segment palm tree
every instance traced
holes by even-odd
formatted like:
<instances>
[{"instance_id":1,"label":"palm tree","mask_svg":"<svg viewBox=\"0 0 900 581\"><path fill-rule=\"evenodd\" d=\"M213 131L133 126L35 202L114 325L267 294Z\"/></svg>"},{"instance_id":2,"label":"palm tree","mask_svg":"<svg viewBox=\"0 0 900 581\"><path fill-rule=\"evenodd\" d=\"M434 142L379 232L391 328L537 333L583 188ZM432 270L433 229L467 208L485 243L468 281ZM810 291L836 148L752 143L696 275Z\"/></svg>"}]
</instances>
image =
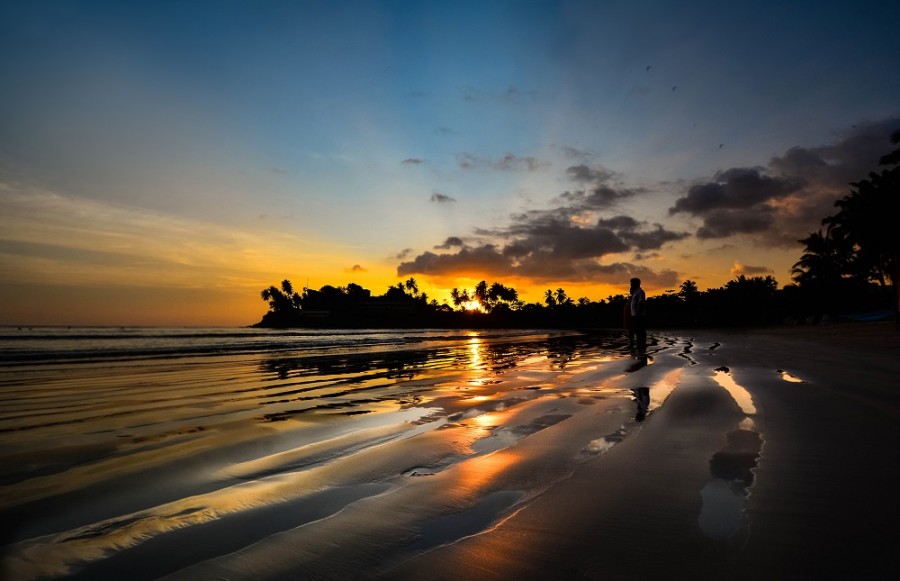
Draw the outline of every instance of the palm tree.
<instances>
[{"instance_id":1,"label":"palm tree","mask_svg":"<svg viewBox=\"0 0 900 581\"><path fill-rule=\"evenodd\" d=\"M563 288L558 288L556 291L556 304L561 305L568 305L573 303L572 299L568 296Z\"/></svg>"},{"instance_id":2,"label":"palm tree","mask_svg":"<svg viewBox=\"0 0 900 581\"><path fill-rule=\"evenodd\" d=\"M696 282L689 280L685 280L680 286L679 296L683 299L687 300L691 297L695 296L698 292L698 288Z\"/></svg>"},{"instance_id":3,"label":"palm tree","mask_svg":"<svg viewBox=\"0 0 900 581\"><path fill-rule=\"evenodd\" d=\"M405 289L411 293L413 297L417 296L419 291L416 280L411 276L405 283Z\"/></svg>"},{"instance_id":4,"label":"palm tree","mask_svg":"<svg viewBox=\"0 0 900 581\"><path fill-rule=\"evenodd\" d=\"M471 300L469 296L468 292L465 288L461 291L454 287L451 291L451 298L454 305L461 310L465 310L464 305Z\"/></svg>"},{"instance_id":5,"label":"palm tree","mask_svg":"<svg viewBox=\"0 0 900 581\"><path fill-rule=\"evenodd\" d=\"M840 209L837 214L824 219L823 223L829 225L832 237L842 240L852 248L854 253L853 266L857 277L863 280L878 280L883 283L885 276L891 279L897 291L897 302L900 303L900 230L896 220L900 213L900 167L878 173L870 173L869 179L851 184L856 189L834 204Z\"/></svg>"},{"instance_id":6,"label":"palm tree","mask_svg":"<svg viewBox=\"0 0 900 581\"><path fill-rule=\"evenodd\" d=\"M286 279L282 281L280 289L273 285L261 291L261 299L268 301L271 312L286 312L292 310L300 309L302 304L302 299L300 295L294 291L291 282Z\"/></svg>"},{"instance_id":7,"label":"palm tree","mask_svg":"<svg viewBox=\"0 0 900 581\"><path fill-rule=\"evenodd\" d=\"M840 283L843 274L847 272L847 264L851 260L852 250L846 243L842 244L840 239L836 239L828 233L825 234L820 230L799 241L805 245L806 249L800 260L793 265L792 271L792 278L800 287L809 287L814 286L824 289L833 288Z\"/></svg>"},{"instance_id":8,"label":"palm tree","mask_svg":"<svg viewBox=\"0 0 900 581\"><path fill-rule=\"evenodd\" d=\"M485 310L489 312L490 310L489 300L488 293L488 287L486 281L482 279L476 286L473 294L473 298L478 301Z\"/></svg>"},{"instance_id":9,"label":"palm tree","mask_svg":"<svg viewBox=\"0 0 900 581\"><path fill-rule=\"evenodd\" d=\"M507 304L507 306L514 307L518 305L519 301L518 293L516 289L512 287L507 287L498 282L494 282L491 286L488 292L488 300L494 305L502 303Z\"/></svg>"},{"instance_id":10,"label":"palm tree","mask_svg":"<svg viewBox=\"0 0 900 581\"><path fill-rule=\"evenodd\" d=\"M546 289L544 301L548 307L553 308L556 304L556 299L551 289Z\"/></svg>"}]
</instances>

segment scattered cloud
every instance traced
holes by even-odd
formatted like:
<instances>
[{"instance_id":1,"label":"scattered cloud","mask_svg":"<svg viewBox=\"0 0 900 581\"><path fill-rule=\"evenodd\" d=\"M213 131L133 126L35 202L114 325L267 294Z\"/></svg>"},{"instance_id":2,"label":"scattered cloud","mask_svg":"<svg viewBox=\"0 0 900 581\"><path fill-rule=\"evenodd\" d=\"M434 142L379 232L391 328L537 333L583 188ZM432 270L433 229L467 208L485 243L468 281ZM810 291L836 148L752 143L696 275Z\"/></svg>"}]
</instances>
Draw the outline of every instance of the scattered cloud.
<instances>
[{"instance_id":1,"label":"scattered cloud","mask_svg":"<svg viewBox=\"0 0 900 581\"><path fill-rule=\"evenodd\" d=\"M426 160L418 158L408 158L404 159L401 163L403 164L410 165L421 165L427 163Z\"/></svg>"},{"instance_id":2,"label":"scattered cloud","mask_svg":"<svg viewBox=\"0 0 900 581\"><path fill-rule=\"evenodd\" d=\"M560 195L559 200L566 202L584 209L603 209L608 208L616 204L619 200L633 196L639 191L637 190L623 189L617 189L606 186L601 186L585 191L566 192Z\"/></svg>"},{"instance_id":3,"label":"scattered cloud","mask_svg":"<svg viewBox=\"0 0 900 581\"><path fill-rule=\"evenodd\" d=\"M361 273L368 272L368 270L360 265L356 264L351 267L351 268L347 269L347 272L352 273Z\"/></svg>"},{"instance_id":4,"label":"scattered cloud","mask_svg":"<svg viewBox=\"0 0 900 581\"><path fill-rule=\"evenodd\" d=\"M580 149L572 146L563 145L560 148L563 154L566 159L575 159L586 160L598 157L595 153L589 150Z\"/></svg>"},{"instance_id":5,"label":"scattered cloud","mask_svg":"<svg viewBox=\"0 0 900 581\"><path fill-rule=\"evenodd\" d=\"M592 168L584 164L567 167L566 172L573 181L581 183L605 183L613 179L617 175L613 171L602 166Z\"/></svg>"},{"instance_id":6,"label":"scattered cloud","mask_svg":"<svg viewBox=\"0 0 900 581\"><path fill-rule=\"evenodd\" d=\"M534 171L551 166L550 162L529 156L521 157L508 153L499 159L493 159L481 157L471 153L461 153L456 156L459 168L465 170L471 170L484 168L499 171Z\"/></svg>"},{"instance_id":7,"label":"scattered cloud","mask_svg":"<svg viewBox=\"0 0 900 581\"><path fill-rule=\"evenodd\" d=\"M443 243L434 247L436 249L449 249L455 247L464 247L465 245L464 241L458 237L448 237Z\"/></svg>"},{"instance_id":8,"label":"scattered cloud","mask_svg":"<svg viewBox=\"0 0 900 581\"><path fill-rule=\"evenodd\" d=\"M584 164L567 167L566 174L570 180L585 189L564 192L553 201L577 211L583 211L607 209L623 199L632 197L647 191L643 189L632 189L620 187L611 183L621 177L615 172L602 166L590 167Z\"/></svg>"},{"instance_id":9,"label":"scattered cloud","mask_svg":"<svg viewBox=\"0 0 900 581\"><path fill-rule=\"evenodd\" d=\"M452 203L457 201L456 199L448 195L443 194L438 192L433 192L430 198L430 201L442 204L445 203Z\"/></svg>"}]
</instances>

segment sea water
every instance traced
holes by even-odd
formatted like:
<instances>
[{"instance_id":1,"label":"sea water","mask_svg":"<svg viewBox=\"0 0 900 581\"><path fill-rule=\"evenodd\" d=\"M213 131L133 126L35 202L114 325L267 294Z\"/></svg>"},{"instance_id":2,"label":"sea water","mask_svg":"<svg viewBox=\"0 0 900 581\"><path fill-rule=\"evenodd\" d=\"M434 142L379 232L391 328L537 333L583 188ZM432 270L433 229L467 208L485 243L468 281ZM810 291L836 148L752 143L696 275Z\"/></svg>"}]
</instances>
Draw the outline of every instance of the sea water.
<instances>
[{"instance_id":1,"label":"sea water","mask_svg":"<svg viewBox=\"0 0 900 581\"><path fill-rule=\"evenodd\" d=\"M609 353L626 345L621 333L585 335L568 331L528 330L279 330L250 328L54 327L0 327L0 517L5 527L0 543L0 566L21 579L80 575L92 579L151 579L253 546L279 542L282 534L299 534L325 517L341 515L358 501L428 479L420 477L491 454L493 463L466 464L492 475L502 454L477 442L504 443L508 446L564 417L587 409L567 378L610 360ZM446 512L461 502L448 494L426 495ZM469 479L466 487L451 486L461 494L475 485L472 468L452 472ZM486 499L494 499L493 479L481 481ZM397 522L391 531L402 536L408 525ZM360 522L350 519L350 530L360 529ZM427 519L430 509L411 515ZM518 426L504 431L505 421Z\"/></svg>"},{"instance_id":2,"label":"sea water","mask_svg":"<svg viewBox=\"0 0 900 581\"><path fill-rule=\"evenodd\" d=\"M229 327L20 327L0 327L0 366L42 362L113 360L294 352L295 355L322 355L380 350L411 349L427 349L459 345L476 337L484 341L519 341L571 336L571 332L555 331L509 330L473 331L469 330L417 329L306 330Z\"/></svg>"}]
</instances>

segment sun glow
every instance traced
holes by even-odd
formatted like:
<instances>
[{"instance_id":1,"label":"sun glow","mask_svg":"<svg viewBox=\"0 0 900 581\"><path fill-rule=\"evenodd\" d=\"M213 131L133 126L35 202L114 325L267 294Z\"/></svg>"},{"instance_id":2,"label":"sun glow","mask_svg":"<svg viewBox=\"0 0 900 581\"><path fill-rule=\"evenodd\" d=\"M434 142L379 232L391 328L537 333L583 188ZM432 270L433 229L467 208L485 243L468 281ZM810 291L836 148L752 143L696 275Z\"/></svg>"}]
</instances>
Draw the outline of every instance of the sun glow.
<instances>
[{"instance_id":1,"label":"sun glow","mask_svg":"<svg viewBox=\"0 0 900 581\"><path fill-rule=\"evenodd\" d=\"M480 302L476 300L471 300L466 302L461 305L464 310L472 312L483 312L483 308Z\"/></svg>"}]
</instances>

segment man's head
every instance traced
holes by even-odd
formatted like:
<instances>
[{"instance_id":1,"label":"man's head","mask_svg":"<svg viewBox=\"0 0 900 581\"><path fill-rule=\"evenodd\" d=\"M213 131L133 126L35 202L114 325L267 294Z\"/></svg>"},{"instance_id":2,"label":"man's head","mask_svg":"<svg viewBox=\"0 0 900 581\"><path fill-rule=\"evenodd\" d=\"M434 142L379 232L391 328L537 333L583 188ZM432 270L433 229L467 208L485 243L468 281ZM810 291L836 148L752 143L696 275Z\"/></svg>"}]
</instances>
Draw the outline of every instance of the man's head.
<instances>
[{"instance_id":1,"label":"man's head","mask_svg":"<svg viewBox=\"0 0 900 581\"><path fill-rule=\"evenodd\" d=\"M631 288L634 289L640 288L641 284L641 282L640 278L635 278L630 279Z\"/></svg>"}]
</instances>

